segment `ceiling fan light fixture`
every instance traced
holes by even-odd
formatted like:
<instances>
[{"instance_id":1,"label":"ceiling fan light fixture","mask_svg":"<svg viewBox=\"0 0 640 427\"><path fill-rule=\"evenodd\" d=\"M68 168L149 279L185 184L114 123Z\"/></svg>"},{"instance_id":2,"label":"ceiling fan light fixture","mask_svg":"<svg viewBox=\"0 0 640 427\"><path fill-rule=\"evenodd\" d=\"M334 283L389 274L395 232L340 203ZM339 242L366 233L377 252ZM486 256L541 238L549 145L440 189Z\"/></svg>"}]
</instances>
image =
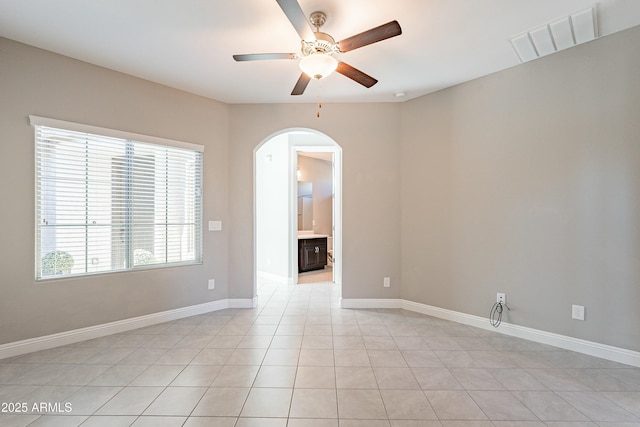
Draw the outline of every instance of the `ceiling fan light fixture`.
<instances>
[{"instance_id":1,"label":"ceiling fan light fixture","mask_svg":"<svg viewBox=\"0 0 640 427\"><path fill-rule=\"evenodd\" d=\"M300 69L311 78L319 80L325 78L336 70L339 62L331 55L323 53L316 53L304 57L300 60L299 65Z\"/></svg>"}]
</instances>

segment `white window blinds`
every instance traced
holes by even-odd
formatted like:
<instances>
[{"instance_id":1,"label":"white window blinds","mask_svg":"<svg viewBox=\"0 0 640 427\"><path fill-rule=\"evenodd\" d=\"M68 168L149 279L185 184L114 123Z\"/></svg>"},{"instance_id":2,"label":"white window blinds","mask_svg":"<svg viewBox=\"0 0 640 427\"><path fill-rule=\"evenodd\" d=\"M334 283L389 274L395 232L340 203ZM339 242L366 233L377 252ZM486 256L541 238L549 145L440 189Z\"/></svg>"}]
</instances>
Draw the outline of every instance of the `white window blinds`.
<instances>
[{"instance_id":1,"label":"white window blinds","mask_svg":"<svg viewBox=\"0 0 640 427\"><path fill-rule=\"evenodd\" d=\"M36 279L43 279L144 268L198 263L202 262L202 154L199 146L182 143L168 145L123 138L121 132L95 128L88 129L99 133L88 132L86 126L31 117L36 136ZM40 123L62 125L68 128L47 126Z\"/></svg>"}]
</instances>

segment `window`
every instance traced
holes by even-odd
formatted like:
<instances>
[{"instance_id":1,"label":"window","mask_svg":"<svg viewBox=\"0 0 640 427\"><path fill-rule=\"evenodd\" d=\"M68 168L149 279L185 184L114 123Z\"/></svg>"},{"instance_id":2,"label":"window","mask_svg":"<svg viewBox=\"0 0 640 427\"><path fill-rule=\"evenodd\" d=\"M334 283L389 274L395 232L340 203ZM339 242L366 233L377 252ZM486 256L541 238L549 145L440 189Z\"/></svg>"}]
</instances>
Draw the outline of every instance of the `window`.
<instances>
[{"instance_id":1,"label":"window","mask_svg":"<svg viewBox=\"0 0 640 427\"><path fill-rule=\"evenodd\" d=\"M156 267L202 263L202 147L190 144L31 116L31 123L35 126L36 154L36 279L43 279Z\"/></svg>"}]
</instances>

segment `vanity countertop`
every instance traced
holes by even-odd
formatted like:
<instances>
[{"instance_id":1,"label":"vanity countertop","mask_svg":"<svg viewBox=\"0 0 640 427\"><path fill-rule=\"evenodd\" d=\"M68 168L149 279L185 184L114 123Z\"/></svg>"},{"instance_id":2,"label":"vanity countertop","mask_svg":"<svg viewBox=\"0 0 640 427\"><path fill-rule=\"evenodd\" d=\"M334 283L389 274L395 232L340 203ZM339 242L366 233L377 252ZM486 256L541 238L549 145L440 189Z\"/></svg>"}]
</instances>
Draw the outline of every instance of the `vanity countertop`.
<instances>
[{"instance_id":1,"label":"vanity countertop","mask_svg":"<svg viewBox=\"0 0 640 427\"><path fill-rule=\"evenodd\" d=\"M325 238L329 237L328 235L312 234L313 233L305 234L298 233L298 239L308 239Z\"/></svg>"}]
</instances>

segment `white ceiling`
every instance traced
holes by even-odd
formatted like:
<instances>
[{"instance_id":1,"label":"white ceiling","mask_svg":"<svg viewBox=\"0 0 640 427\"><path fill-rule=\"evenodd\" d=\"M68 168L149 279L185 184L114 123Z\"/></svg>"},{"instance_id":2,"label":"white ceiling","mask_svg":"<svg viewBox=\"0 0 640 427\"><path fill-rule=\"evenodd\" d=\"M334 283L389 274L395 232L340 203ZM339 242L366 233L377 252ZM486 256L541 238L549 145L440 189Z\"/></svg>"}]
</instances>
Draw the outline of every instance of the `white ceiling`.
<instances>
[{"instance_id":1,"label":"white ceiling","mask_svg":"<svg viewBox=\"0 0 640 427\"><path fill-rule=\"evenodd\" d=\"M275 0L0 0L0 36L52 51L91 63L228 103L316 102L320 93L323 102L394 102L406 100L507 68L518 65L519 61L509 42L511 37L597 4L599 35L603 36L640 24L640 0L298 0L305 14L320 10L328 14L327 22L321 29L339 40L395 19L399 21L403 35L339 55L339 59L377 78L379 83L368 90L336 72L321 82L312 81L303 96L293 97L290 93L300 73L296 61L286 60L235 63L231 55L240 53L299 52L301 41ZM394 96L400 90L407 95L401 98Z\"/></svg>"}]
</instances>

